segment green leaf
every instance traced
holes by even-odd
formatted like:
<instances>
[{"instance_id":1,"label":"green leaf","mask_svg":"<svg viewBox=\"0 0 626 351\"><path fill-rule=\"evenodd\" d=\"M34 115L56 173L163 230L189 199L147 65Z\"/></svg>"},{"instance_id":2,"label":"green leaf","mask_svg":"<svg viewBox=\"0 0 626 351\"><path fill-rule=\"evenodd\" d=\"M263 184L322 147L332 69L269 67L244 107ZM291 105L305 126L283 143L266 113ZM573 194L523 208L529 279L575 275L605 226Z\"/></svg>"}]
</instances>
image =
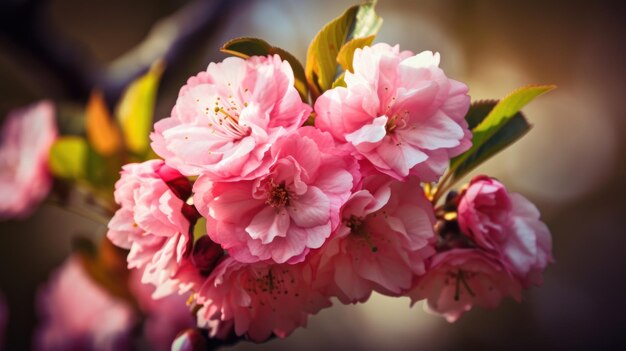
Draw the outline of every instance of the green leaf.
<instances>
[{"instance_id":1,"label":"green leaf","mask_svg":"<svg viewBox=\"0 0 626 351\"><path fill-rule=\"evenodd\" d=\"M345 87L347 86L344 79L345 77L345 72L344 72L333 82L332 87L332 88L339 87Z\"/></svg>"},{"instance_id":2,"label":"green leaf","mask_svg":"<svg viewBox=\"0 0 626 351\"><path fill-rule=\"evenodd\" d=\"M485 161L489 159L515 142L525 135L531 128L531 126L521 112L518 112L486 142L455 168L453 179L457 180L463 177Z\"/></svg>"},{"instance_id":3,"label":"green leaf","mask_svg":"<svg viewBox=\"0 0 626 351\"><path fill-rule=\"evenodd\" d=\"M537 85L523 87L514 91L501 100L482 118L483 114L488 110L488 105L480 105L471 110L467 118L469 124L476 124L472 131L473 135L472 142L472 146L469 150L453 159L450 165L450 170L454 175L456 179L460 178L461 174L466 174L468 169L472 169L478 164L474 162L465 163L470 159L482 162L513 142L523 135L525 131L520 121L514 122L514 126L521 128L519 131L511 131L507 130L505 134L501 135L502 138L508 135L515 136L516 139L510 140L507 138L489 143L492 137L513 119L524 106L538 96L555 88L555 85L546 85L542 86ZM458 172L457 170L464 163L464 172ZM496 147L502 147L494 151L489 148Z\"/></svg>"},{"instance_id":4,"label":"green leaf","mask_svg":"<svg viewBox=\"0 0 626 351\"><path fill-rule=\"evenodd\" d=\"M206 218L202 217L200 217L197 221L194 226L193 235L194 239L194 243L201 238L207 235L206 222Z\"/></svg>"},{"instance_id":5,"label":"green leaf","mask_svg":"<svg viewBox=\"0 0 626 351\"><path fill-rule=\"evenodd\" d=\"M59 138L55 141L50 150L49 159L49 168L52 174L56 177L74 182L80 185L87 186L90 191L102 200L110 202L113 201L113 195L114 185L119 177L119 170L122 165L122 158L118 155L113 155L105 157L99 154L84 138L76 136L67 136Z\"/></svg>"},{"instance_id":6,"label":"green leaf","mask_svg":"<svg viewBox=\"0 0 626 351\"><path fill-rule=\"evenodd\" d=\"M122 160L119 155L103 156L92 147L88 146L86 154L84 179L89 185L93 192L102 199L108 201L112 201L113 199L114 184L119 178L119 172L122 165Z\"/></svg>"},{"instance_id":7,"label":"green leaf","mask_svg":"<svg viewBox=\"0 0 626 351\"><path fill-rule=\"evenodd\" d=\"M317 98L325 91L331 88L333 83L338 75L338 56L341 49L345 44L355 39L373 36L377 33L383 21L374 11L375 1L371 1L364 4L351 7L341 15L325 25L315 37L308 48L305 72L307 80L313 99ZM363 40L352 43L347 47L341 60L345 62L350 48L352 48L352 54L356 48L357 44L363 44Z\"/></svg>"},{"instance_id":8,"label":"green leaf","mask_svg":"<svg viewBox=\"0 0 626 351\"><path fill-rule=\"evenodd\" d=\"M356 49L371 45L376 35L371 35L366 37L352 39L342 46L339 52L337 57L337 61L342 67L346 71L353 72L353 60L354 52Z\"/></svg>"},{"instance_id":9,"label":"green leaf","mask_svg":"<svg viewBox=\"0 0 626 351\"><path fill-rule=\"evenodd\" d=\"M481 122L486 118L490 111L491 111L499 101L494 99L495 100L483 100L477 101L472 103L469 109L465 118L468 123L468 129L472 130Z\"/></svg>"},{"instance_id":10,"label":"green leaf","mask_svg":"<svg viewBox=\"0 0 626 351\"><path fill-rule=\"evenodd\" d=\"M308 101L308 91L304 69L302 65L298 59L290 53L280 48L271 45L262 39L247 37L239 37L231 40L224 44L220 50L225 53L244 58L244 59L253 56L264 56L278 54L282 59L287 61L291 65L294 75L294 86L298 91L303 101Z\"/></svg>"},{"instance_id":11,"label":"green leaf","mask_svg":"<svg viewBox=\"0 0 626 351\"><path fill-rule=\"evenodd\" d=\"M367 37L368 36L376 35L381 27L383 22L382 18L377 15L374 9L377 1L373 0L374 1L367 1L363 4L360 5L356 17L356 22L349 38L351 40L355 38Z\"/></svg>"},{"instance_id":12,"label":"green leaf","mask_svg":"<svg viewBox=\"0 0 626 351\"><path fill-rule=\"evenodd\" d=\"M131 83L123 95L117 109L117 117L122 128L125 142L128 150L138 155L144 155L149 148L149 134L152 128L154 108L160 78L164 69L164 63L156 62L147 73Z\"/></svg>"},{"instance_id":13,"label":"green leaf","mask_svg":"<svg viewBox=\"0 0 626 351\"><path fill-rule=\"evenodd\" d=\"M49 163L49 168L54 176L65 179L74 180L84 178L86 161L89 148L87 142L84 138L75 136L65 136L57 139L53 144L50 150Z\"/></svg>"}]
</instances>

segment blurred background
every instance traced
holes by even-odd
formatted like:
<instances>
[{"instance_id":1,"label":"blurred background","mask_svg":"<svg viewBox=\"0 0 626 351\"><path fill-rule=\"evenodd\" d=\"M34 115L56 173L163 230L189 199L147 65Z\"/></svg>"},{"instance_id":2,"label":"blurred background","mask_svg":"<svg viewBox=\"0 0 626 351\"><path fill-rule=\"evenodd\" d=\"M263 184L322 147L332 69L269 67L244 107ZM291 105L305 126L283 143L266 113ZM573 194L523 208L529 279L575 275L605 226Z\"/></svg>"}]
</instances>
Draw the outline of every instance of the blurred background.
<instances>
[{"instance_id":1,"label":"blurred background","mask_svg":"<svg viewBox=\"0 0 626 351\"><path fill-rule=\"evenodd\" d=\"M239 343L232 350L288 350L351 349L355 350L560 349L623 349L626 277L626 161L626 120L624 104L626 54L624 8L605 2L412 0L380 0L376 9L385 21L377 39L415 51L429 50L441 52L442 66L449 76L468 84L473 100L501 97L516 87L534 83L555 83L559 89L538 99L524 110L534 127L527 136L478 170L501 179L513 191L521 192L538 206L553 235L555 263L547 268L544 286L527 290L522 305L508 300L497 311L473 310L453 324L423 312L421 304L409 309L409 300L373 296L365 305L345 306L338 304L311 318L307 328L298 330L289 338L260 345ZM226 41L237 36L255 36L288 50L304 61L308 43L323 25L353 4L353 0L184 1L180 0L91 1L71 0L28 1L4 0L0 3L0 119L11 109L44 98L83 106L94 86L103 89L108 102L113 105L128 82L145 71L156 58L165 57L168 63L157 99L156 118L167 117L186 78L206 68L209 62L224 59L218 48ZM69 253L73 236L82 235L95 238L105 234L104 226L44 204L29 220L0 223L0 287L11 310L6 338L8 350L30 349L31 332L36 322L34 300L37 289Z\"/></svg>"}]
</instances>

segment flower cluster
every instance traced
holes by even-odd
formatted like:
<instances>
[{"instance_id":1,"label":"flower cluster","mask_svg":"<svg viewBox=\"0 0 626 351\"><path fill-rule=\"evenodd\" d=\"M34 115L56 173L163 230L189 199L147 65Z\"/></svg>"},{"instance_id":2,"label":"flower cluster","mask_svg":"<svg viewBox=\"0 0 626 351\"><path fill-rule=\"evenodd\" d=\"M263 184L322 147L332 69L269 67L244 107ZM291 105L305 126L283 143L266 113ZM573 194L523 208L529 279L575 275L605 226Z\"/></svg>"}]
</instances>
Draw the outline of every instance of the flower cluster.
<instances>
[{"instance_id":1,"label":"flower cluster","mask_svg":"<svg viewBox=\"0 0 626 351\"><path fill-rule=\"evenodd\" d=\"M495 308L503 297L509 296L519 301L521 297L521 289L533 284L538 285L542 283L542 273L548 263L552 262L551 247L551 237L547 227L539 218L539 213L535 206L521 195L507 192L502 183L485 176L479 176L474 178L463 192L458 195L451 193L443 211L448 211L438 223L439 241L436 246L438 253L429 259L427 274L420 278L414 289L408 294L414 302L423 299L427 299L426 309L444 315L448 321L454 321L474 305L486 308Z\"/></svg>"},{"instance_id":2,"label":"flower cluster","mask_svg":"<svg viewBox=\"0 0 626 351\"><path fill-rule=\"evenodd\" d=\"M533 205L519 195L508 194L501 184L488 178L477 178L461 194L448 200L444 209L436 207L423 185L439 180L452 158L471 148L471 133L465 118L470 102L467 85L448 78L439 66L439 55L431 52L414 53L381 43L355 50L351 71L345 71L345 85L326 90L311 107L295 89L293 68L278 55L229 58L190 78L181 89L171 115L155 124L151 147L162 159L126 165L116 186L115 199L120 208L109 224L108 237L118 246L129 249L128 266L143 271L142 282L156 285L155 297L191 292L199 323L217 337L233 333L257 341L286 336L306 323L308 316L330 305L333 296L345 304L366 301L372 292L428 300L428 307L452 320L474 305L493 307L506 294L518 299L520 288L541 281L541 273L551 259L550 236Z\"/></svg>"}]
</instances>

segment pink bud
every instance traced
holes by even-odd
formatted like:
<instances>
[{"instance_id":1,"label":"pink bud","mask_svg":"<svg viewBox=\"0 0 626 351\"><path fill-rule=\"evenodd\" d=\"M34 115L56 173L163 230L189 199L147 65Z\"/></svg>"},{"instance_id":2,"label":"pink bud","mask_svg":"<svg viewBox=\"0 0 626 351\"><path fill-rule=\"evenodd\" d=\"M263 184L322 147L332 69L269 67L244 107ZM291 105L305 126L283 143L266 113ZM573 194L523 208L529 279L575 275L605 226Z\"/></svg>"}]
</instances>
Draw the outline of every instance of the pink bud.
<instances>
[{"instance_id":1,"label":"pink bud","mask_svg":"<svg viewBox=\"0 0 626 351\"><path fill-rule=\"evenodd\" d=\"M209 237L205 235L194 243L191 260L195 267L196 267L203 273L209 274L215 267L220 258L223 256L224 252L220 245L213 242Z\"/></svg>"},{"instance_id":2,"label":"pink bud","mask_svg":"<svg viewBox=\"0 0 626 351\"><path fill-rule=\"evenodd\" d=\"M178 334L178 335L172 344L172 351L201 351L207 349L207 344L205 338L203 337L198 329L189 328L185 330Z\"/></svg>"}]
</instances>

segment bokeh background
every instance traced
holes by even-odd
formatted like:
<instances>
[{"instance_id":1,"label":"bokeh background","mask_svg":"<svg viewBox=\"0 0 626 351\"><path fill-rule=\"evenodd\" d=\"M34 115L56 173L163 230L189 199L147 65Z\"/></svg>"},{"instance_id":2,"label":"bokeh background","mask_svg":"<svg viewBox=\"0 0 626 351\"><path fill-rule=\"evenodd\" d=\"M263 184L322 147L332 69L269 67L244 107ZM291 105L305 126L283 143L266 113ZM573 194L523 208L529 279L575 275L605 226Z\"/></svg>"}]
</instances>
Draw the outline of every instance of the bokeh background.
<instances>
[{"instance_id":1,"label":"bokeh background","mask_svg":"<svg viewBox=\"0 0 626 351\"><path fill-rule=\"evenodd\" d=\"M478 170L496 177L537 204L553 233L555 264L547 268L544 286L527 291L523 304L507 301L495 311L475 309L453 324L423 312L420 304L410 309L408 299L393 299L375 295L365 304L354 306L335 305L310 319L308 328L297 330L291 337L259 345L242 343L231 348L235 350L351 350L564 349L624 349L624 316L626 312L626 184L626 121L624 99L626 88L626 27L624 6L607 2L561 1L437 0L380 0L377 9L385 21L377 40L401 44L402 49L440 51L443 67L449 76L468 83L473 99L498 98L519 86L532 83L556 83L560 88L538 99L524 110L534 127L528 136ZM3 0L0 4L0 115L3 119L9 109L44 98L67 103L84 104L92 87L102 87L110 104L117 100L124 86L162 55L169 61L159 93L156 118L166 118L185 79L206 68L208 62L225 58L218 50L222 43L237 36L255 36L288 50L304 61L307 45L322 25L353 4L353 0L302 1L298 0L201 1L159 0L110 1L59 0L37 1ZM8 350L30 349L30 334L37 320L33 301L38 288L69 253L73 236L84 235L95 238L106 233L102 225L46 205L27 221L0 223L0 289L9 303Z\"/></svg>"}]
</instances>

